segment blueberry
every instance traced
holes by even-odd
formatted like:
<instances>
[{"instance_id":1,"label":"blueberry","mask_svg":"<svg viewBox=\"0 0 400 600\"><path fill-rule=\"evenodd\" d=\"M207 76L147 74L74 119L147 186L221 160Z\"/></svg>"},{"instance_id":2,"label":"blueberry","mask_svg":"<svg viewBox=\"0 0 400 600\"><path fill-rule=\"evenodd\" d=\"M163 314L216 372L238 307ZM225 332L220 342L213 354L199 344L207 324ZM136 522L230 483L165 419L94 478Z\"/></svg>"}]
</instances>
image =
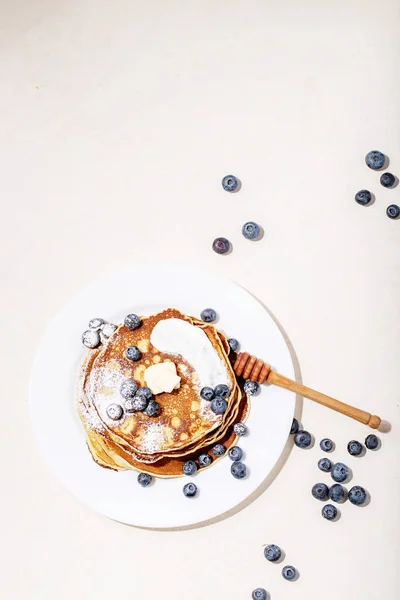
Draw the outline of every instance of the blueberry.
<instances>
[{"instance_id":1,"label":"blueberry","mask_svg":"<svg viewBox=\"0 0 400 600\"><path fill-rule=\"evenodd\" d=\"M100 337L102 341L103 342L110 337L114 333L117 328L117 326L113 324L109 323L104 323L104 324L101 329L100 336Z\"/></svg>"},{"instance_id":2,"label":"blueberry","mask_svg":"<svg viewBox=\"0 0 400 600\"><path fill-rule=\"evenodd\" d=\"M222 415L226 411L227 407L227 402L222 398L218 396L211 401L211 406L210 404L211 409L214 413L218 415Z\"/></svg>"},{"instance_id":3,"label":"blueberry","mask_svg":"<svg viewBox=\"0 0 400 600\"><path fill-rule=\"evenodd\" d=\"M351 440L347 445L347 449L350 455L354 456L358 456L362 453L363 449L363 447L361 443L355 440Z\"/></svg>"},{"instance_id":4,"label":"blueberry","mask_svg":"<svg viewBox=\"0 0 400 600\"><path fill-rule=\"evenodd\" d=\"M300 448L307 448L311 445L312 441L311 435L308 431L300 430L295 434L294 439L294 444Z\"/></svg>"},{"instance_id":5,"label":"blueberry","mask_svg":"<svg viewBox=\"0 0 400 600\"><path fill-rule=\"evenodd\" d=\"M188 483L184 485L183 489L183 493L185 496L190 498L195 496L196 495L198 490L197 486L193 483Z\"/></svg>"},{"instance_id":6,"label":"blueberry","mask_svg":"<svg viewBox=\"0 0 400 600\"><path fill-rule=\"evenodd\" d=\"M335 502L339 502L344 498L345 494L345 490L342 485L337 483L337 484L332 485L330 489L329 490L329 497L331 500Z\"/></svg>"},{"instance_id":7,"label":"blueberry","mask_svg":"<svg viewBox=\"0 0 400 600\"><path fill-rule=\"evenodd\" d=\"M325 438L321 440L320 445L321 450L328 452L332 451L333 447L333 442L329 438Z\"/></svg>"},{"instance_id":8,"label":"blueberry","mask_svg":"<svg viewBox=\"0 0 400 600\"><path fill-rule=\"evenodd\" d=\"M392 219L397 219L400 215L400 207L397 205L393 204L389 206L388 205L386 212L387 216Z\"/></svg>"},{"instance_id":9,"label":"blueberry","mask_svg":"<svg viewBox=\"0 0 400 600\"><path fill-rule=\"evenodd\" d=\"M373 434L369 434L366 438L365 440L365 444L368 450L374 450L378 448L379 444L379 440L377 436Z\"/></svg>"},{"instance_id":10,"label":"blueberry","mask_svg":"<svg viewBox=\"0 0 400 600\"><path fill-rule=\"evenodd\" d=\"M123 409L121 405L114 403L107 406L106 411L108 417L113 420L119 420L122 418L123 414Z\"/></svg>"},{"instance_id":11,"label":"blueberry","mask_svg":"<svg viewBox=\"0 0 400 600\"><path fill-rule=\"evenodd\" d=\"M100 337L99 332L93 329L90 329L85 331L82 335L82 344L88 348L93 349L97 347L100 343Z\"/></svg>"},{"instance_id":12,"label":"blueberry","mask_svg":"<svg viewBox=\"0 0 400 600\"><path fill-rule=\"evenodd\" d=\"M239 182L237 178L235 176L231 175L226 175L222 180L222 186L224 190L229 192L233 192L238 188Z\"/></svg>"},{"instance_id":13,"label":"blueberry","mask_svg":"<svg viewBox=\"0 0 400 600\"><path fill-rule=\"evenodd\" d=\"M242 229L242 233L245 238L251 240L255 240L259 237L260 233L260 228L258 224L254 222L248 222L243 225Z\"/></svg>"},{"instance_id":14,"label":"blueberry","mask_svg":"<svg viewBox=\"0 0 400 600\"><path fill-rule=\"evenodd\" d=\"M373 150L368 153L365 158L365 163L366 161L367 166L374 170L378 170L382 168L384 166L385 160L385 155L379 151L375 150Z\"/></svg>"},{"instance_id":15,"label":"blueberry","mask_svg":"<svg viewBox=\"0 0 400 600\"><path fill-rule=\"evenodd\" d=\"M160 406L158 402L153 399L150 399L147 406L143 411L143 413L150 417L152 417L156 415L159 411L160 410Z\"/></svg>"},{"instance_id":16,"label":"blueberry","mask_svg":"<svg viewBox=\"0 0 400 600\"><path fill-rule=\"evenodd\" d=\"M130 330L134 330L140 327L141 323L141 321L137 314L128 314L125 319L124 322L125 326Z\"/></svg>"},{"instance_id":17,"label":"blueberry","mask_svg":"<svg viewBox=\"0 0 400 600\"><path fill-rule=\"evenodd\" d=\"M105 322L104 319L100 318L94 318L89 321L89 328L92 329L99 330Z\"/></svg>"},{"instance_id":18,"label":"blueberry","mask_svg":"<svg viewBox=\"0 0 400 600\"><path fill-rule=\"evenodd\" d=\"M291 424L290 434L294 434L298 432L299 428L299 423L297 419L295 418L293 418L292 425Z\"/></svg>"},{"instance_id":19,"label":"blueberry","mask_svg":"<svg viewBox=\"0 0 400 600\"><path fill-rule=\"evenodd\" d=\"M145 487L149 486L153 479L151 475L146 473L139 473L138 477L137 478L138 483L143 487Z\"/></svg>"},{"instance_id":20,"label":"blueberry","mask_svg":"<svg viewBox=\"0 0 400 600\"><path fill-rule=\"evenodd\" d=\"M189 476L193 476L196 472L197 471L197 467L196 463L192 460L188 460L183 463L182 467L182 471L185 475Z\"/></svg>"},{"instance_id":21,"label":"blueberry","mask_svg":"<svg viewBox=\"0 0 400 600\"><path fill-rule=\"evenodd\" d=\"M223 384L219 384L214 388L214 392L215 396L218 396L224 399L226 399L229 394L229 389L227 385Z\"/></svg>"},{"instance_id":22,"label":"blueberry","mask_svg":"<svg viewBox=\"0 0 400 600\"><path fill-rule=\"evenodd\" d=\"M383 173L380 178L380 182L384 187L389 188L393 187L393 184L394 186L396 180L393 174L392 174L388 172L387 173Z\"/></svg>"},{"instance_id":23,"label":"blueberry","mask_svg":"<svg viewBox=\"0 0 400 600\"><path fill-rule=\"evenodd\" d=\"M141 353L139 349L135 346L130 346L126 348L125 355L127 359L134 361L138 361L141 357Z\"/></svg>"},{"instance_id":24,"label":"blueberry","mask_svg":"<svg viewBox=\"0 0 400 600\"><path fill-rule=\"evenodd\" d=\"M217 317L217 314L215 310L211 308L205 308L201 313L201 319L205 322L210 323L215 321Z\"/></svg>"},{"instance_id":25,"label":"blueberry","mask_svg":"<svg viewBox=\"0 0 400 600\"><path fill-rule=\"evenodd\" d=\"M198 462L201 467L208 467L212 462L212 458L209 454L205 453L201 453L198 458Z\"/></svg>"},{"instance_id":26,"label":"blueberry","mask_svg":"<svg viewBox=\"0 0 400 600\"><path fill-rule=\"evenodd\" d=\"M125 399L129 399L133 398L138 390L138 387L135 381L126 379L121 385L120 390L120 392L121 396Z\"/></svg>"},{"instance_id":27,"label":"blueberry","mask_svg":"<svg viewBox=\"0 0 400 600\"><path fill-rule=\"evenodd\" d=\"M236 435L240 437L244 436L247 432L248 430L246 425L242 423L236 423L233 428Z\"/></svg>"},{"instance_id":28,"label":"blueberry","mask_svg":"<svg viewBox=\"0 0 400 600\"><path fill-rule=\"evenodd\" d=\"M347 466L344 464L339 462L333 465L331 472L331 476L333 480L340 483L343 482L348 478L349 474L349 470Z\"/></svg>"},{"instance_id":29,"label":"blueberry","mask_svg":"<svg viewBox=\"0 0 400 600\"><path fill-rule=\"evenodd\" d=\"M256 588L252 593L252 600L267 600L267 591L263 588Z\"/></svg>"},{"instance_id":30,"label":"blueberry","mask_svg":"<svg viewBox=\"0 0 400 600\"><path fill-rule=\"evenodd\" d=\"M141 398L142 398L148 401L152 398L152 393L149 387L144 386L140 388L137 391L135 396Z\"/></svg>"},{"instance_id":31,"label":"blueberry","mask_svg":"<svg viewBox=\"0 0 400 600\"><path fill-rule=\"evenodd\" d=\"M219 237L214 240L214 241L212 245L212 248L216 253L220 254L224 254L229 252L231 246L230 241L223 237Z\"/></svg>"},{"instance_id":32,"label":"blueberry","mask_svg":"<svg viewBox=\"0 0 400 600\"><path fill-rule=\"evenodd\" d=\"M215 396L214 391L211 387L207 387L207 386L202 388L200 394L201 398L202 398L208 401L211 401L214 397Z\"/></svg>"},{"instance_id":33,"label":"blueberry","mask_svg":"<svg viewBox=\"0 0 400 600\"><path fill-rule=\"evenodd\" d=\"M367 205L371 202L372 198L371 192L367 190L361 190L356 193L355 198L356 202L361 205Z\"/></svg>"},{"instance_id":34,"label":"blueberry","mask_svg":"<svg viewBox=\"0 0 400 600\"><path fill-rule=\"evenodd\" d=\"M246 476L247 472L247 468L245 464L239 461L232 463L231 468L231 474L237 479L242 479Z\"/></svg>"},{"instance_id":35,"label":"blueberry","mask_svg":"<svg viewBox=\"0 0 400 600\"><path fill-rule=\"evenodd\" d=\"M212 450L213 454L217 457L220 457L224 455L226 451L226 448L221 444L217 444L213 446Z\"/></svg>"},{"instance_id":36,"label":"blueberry","mask_svg":"<svg viewBox=\"0 0 400 600\"><path fill-rule=\"evenodd\" d=\"M147 408L149 401L149 400L144 397L144 396L137 393L134 397L133 399L128 399L125 404L129 404L130 409L129 412L138 412L143 411Z\"/></svg>"},{"instance_id":37,"label":"blueberry","mask_svg":"<svg viewBox=\"0 0 400 600\"><path fill-rule=\"evenodd\" d=\"M267 560L271 562L274 562L278 560L281 556L281 550L278 546L274 544L269 544L271 545L267 545L264 549L264 555Z\"/></svg>"},{"instance_id":38,"label":"blueberry","mask_svg":"<svg viewBox=\"0 0 400 600\"><path fill-rule=\"evenodd\" d=\"M243 452L241 448L237 446L234 446L229 449L228 454L229 458L233 461L236 462L241 460L243 456Z\"/></svg>"},{"instance_id":39,"label":"blueberry","mask_svg":"<svg viewBox=\"0 0 400 600\"><path fill-rule=\"evenodd\" d=\"M353 504L358 505L362 505L365 501L367 496L366 492L364 488L360 486L354 486L349 490L348 495L349 501Z\"/></svg>"},{"instance_id":40,"label":"blueberry","mask_svg":"<svg viewBox=\"0 0 400 600\"><path fill-rule=\"evenodd\" d=\"M318 461L318 467L321 471L325 472L329 472L331 470L332 466L332 465L331 461L327 458L323 458Z\"/></svg>"},{"instance_id":41,"label":"blueberry","mask_svg":"<svg viewBox=\"0 0 400 600\"><path fill-rule=\"evenodd\" d=\"M243 388L245 393L249 395L254 395L258 392L259 388L260 387L258 383L253 381L247 380L244 384Z\"/></svg>"},{"instance_id":42,"label":"blueberry","mask_svg":"<svg viewBox=\"0 0 400 600\"><path fill-rule=\"evenodd\" d=\"M329 494L329 488L323 483L318 483L313 486L312 490L312 494L314 498L318 499L323 501L327 499Z\"/></svg>"},{"instance_id":43,"label":"blueberry","mask_svg":"<svg viewBox=\"0 0 400 600\"><path fill-rule=\"evenodd\" d=\"M230 338L227 340L231 351L235 353L239 346L239 341L234 338Z\"/></svg>"},{"instance_id":44,"label":"blueberry","mask_svg":"<svg viewBox=\"0 0 400 600\"><path fill-rule=\"evenodd\" d=\"M331 504L327 504L322 508L321 513L324 518L328 520L334 520L337 515L337 511L336 507Z\"/></svg>"},{"instance_id":45,"label":"blueberry","mask_svg":"<svg viewBox=\"0 0 400 600\"><path fill-rule=\"evenodd\" d=\"M296 578L296 569L292 566L284 566L282 570L282 575L286 580L291 581Z\"/></svg>"}]
</instances>

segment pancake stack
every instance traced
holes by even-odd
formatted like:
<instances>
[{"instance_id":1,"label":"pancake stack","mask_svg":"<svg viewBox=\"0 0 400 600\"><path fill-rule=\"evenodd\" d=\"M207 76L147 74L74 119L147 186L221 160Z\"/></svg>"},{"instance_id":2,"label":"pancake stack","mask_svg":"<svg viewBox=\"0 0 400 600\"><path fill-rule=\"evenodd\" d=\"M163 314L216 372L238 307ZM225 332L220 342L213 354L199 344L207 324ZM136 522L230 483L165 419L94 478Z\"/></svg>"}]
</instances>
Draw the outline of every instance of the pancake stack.
<instances>
[{"instance_id":1,"label":"pancake stack","mask_svg":"<svg viewBox=\"0 0 400 600\"><path fill-rule=\"evenodd\" d=\"M132 469L162 477L181 476L183 462L210 450L215 443L223 443L227 449L235 440L233 424L244 420L247 413L247 399L240 389L233 370L229 354L230 350L225 336L212 325L186 315L175 309L167 309L157 314L141 318L141 325L133 330L123 324L116 327L110 337L101 336L102 344L89 350L81 365L78 381L78 411L86 432L88 448L95 462L102 467L117 470ZM180 319L203 331L210 345L209 351L217 354L229 391L226 398L227 408L223 414L216 414L211 409L211 403L200 396L201 386L200 378L194 367L183 356L162 351L152 345L151 338L154 327L164 319ZM172 362L180 379L180 386L169 393L163 392L153 396L160 408L156 414L149 416L143 412L128 412L124 407L125 402L120 393L122 383L132 381L140 388L146 386L146 368L166 362ZM126 348L134 346L140 350L140 359L133 361L126 358ZM109 411L110 404L123 408L120 418L110 418Z\"/></svg>"}]
</instances>

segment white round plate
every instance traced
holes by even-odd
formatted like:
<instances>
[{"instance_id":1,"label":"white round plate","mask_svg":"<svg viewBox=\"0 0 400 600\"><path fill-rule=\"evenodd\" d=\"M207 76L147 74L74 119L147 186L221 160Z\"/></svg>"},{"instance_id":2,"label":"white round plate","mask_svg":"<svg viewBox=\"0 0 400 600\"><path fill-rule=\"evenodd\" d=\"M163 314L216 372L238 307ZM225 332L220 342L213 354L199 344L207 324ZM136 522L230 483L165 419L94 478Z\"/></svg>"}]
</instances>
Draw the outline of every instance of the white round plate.
<instances>
[{"instance_id":1,"label":"white round plate","mask_svg":"<svg viewBox=\"0 0 400 600\"><path fill-rule=\"evenodd\" d=\"M288 437L294 411L295 395L274 386L262 386L261 393L253 398L247 423L250 433L239 440L249 472L245 480L235 480L230 472L231 462L227 456L211 467L197 473L193 479L199 488L199 495L191 500L183 496L182 487L192 478L157 479L149 488L141 488L136 481L137 473L133 471L115 472L101 468L93 462L85 443L85 435L76 410L75 386L78 366L84 354L80 337L92 317L102 317L111 322L120 323L127 313L151 314L168 307L175 307L190 315L199 316L202 309L213 306L219 315L217 327L230 337L236 337L244 349L268 361L282 374L293 378L293 367L289 351L280 331L264 307L240 286L204 271L171 266L140 266L107 275L92 283L69 302L51 324L38 350L31 377L30 406L34 429L41 449L51 468L59 479L75 496L93 509L115 520L137 526L156 528L169 528L193 525L219 516L241 503L263 483L280 457Z\"/></svg>"}]
</instances>

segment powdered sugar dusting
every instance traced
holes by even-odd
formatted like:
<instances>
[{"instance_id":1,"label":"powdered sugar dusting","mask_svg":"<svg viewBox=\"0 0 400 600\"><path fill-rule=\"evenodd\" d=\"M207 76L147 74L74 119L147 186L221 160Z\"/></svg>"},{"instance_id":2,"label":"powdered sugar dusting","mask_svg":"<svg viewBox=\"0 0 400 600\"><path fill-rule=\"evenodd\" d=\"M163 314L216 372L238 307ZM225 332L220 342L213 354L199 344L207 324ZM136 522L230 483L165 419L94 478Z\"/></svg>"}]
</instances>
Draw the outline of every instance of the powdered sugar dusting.
<instances>
[{"instance_id":1,"label":"powdered sugar dusting","mask_svg":"<svg viewBox=\"0 0 400 600\"><path fill-rule=\"evenodd\" d=\"M147 428L144 435L142 439L142 448L145 453L152 454L158 451L165 436L164 435L163 426L159 423L151 423Z\"/></svg>"}]
</instances>

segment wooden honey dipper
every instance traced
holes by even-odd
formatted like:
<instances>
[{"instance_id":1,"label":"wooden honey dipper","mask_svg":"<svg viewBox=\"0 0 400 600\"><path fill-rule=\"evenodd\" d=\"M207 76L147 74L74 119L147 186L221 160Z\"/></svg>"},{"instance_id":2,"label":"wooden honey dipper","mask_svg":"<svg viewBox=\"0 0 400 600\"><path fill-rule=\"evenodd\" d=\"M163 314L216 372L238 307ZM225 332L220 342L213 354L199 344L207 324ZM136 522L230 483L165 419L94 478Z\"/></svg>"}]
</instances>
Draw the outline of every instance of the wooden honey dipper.
<instances>
[{"instance_id":1,"label":"wooden honey dipper","mask_svg":"<svg viewBox=\"0 0 400 600\"><path fill-rule=\"evenodd\" d=\"M234 370L237 376L241 376L245 379L257 382L261 384L267 382L289 390L352 418L374 429L378 428L381 422L381 418L377 416L351 406L296 382L272 370L269 364L245 352L238 354L234 366Z\"/></svg>"}]
</instances>

